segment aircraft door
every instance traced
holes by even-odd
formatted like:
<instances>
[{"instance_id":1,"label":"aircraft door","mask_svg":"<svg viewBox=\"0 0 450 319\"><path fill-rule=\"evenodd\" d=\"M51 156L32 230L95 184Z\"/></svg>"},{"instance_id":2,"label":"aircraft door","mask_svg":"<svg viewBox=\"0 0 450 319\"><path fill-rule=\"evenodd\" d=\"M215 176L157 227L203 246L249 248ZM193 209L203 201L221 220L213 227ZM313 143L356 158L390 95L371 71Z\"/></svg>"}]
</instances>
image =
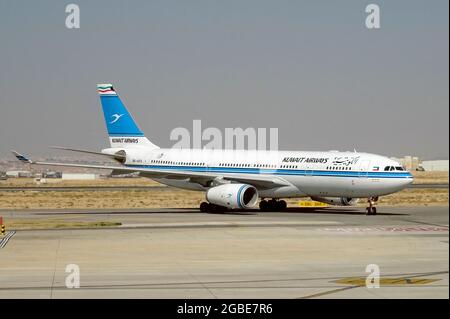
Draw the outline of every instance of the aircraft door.
<instances>
[{"instance_id":1,"label":"aircraft door","mask_svg":"<svg viewBox=\"0 0 450 319\"><path fill-rule=\"evenodd\" d=\"M368 176L368 172L370 164L370 160L362 160L360 163L358 172L358 176L362 178L367 178Z\"/></svg>"}]
</instances>

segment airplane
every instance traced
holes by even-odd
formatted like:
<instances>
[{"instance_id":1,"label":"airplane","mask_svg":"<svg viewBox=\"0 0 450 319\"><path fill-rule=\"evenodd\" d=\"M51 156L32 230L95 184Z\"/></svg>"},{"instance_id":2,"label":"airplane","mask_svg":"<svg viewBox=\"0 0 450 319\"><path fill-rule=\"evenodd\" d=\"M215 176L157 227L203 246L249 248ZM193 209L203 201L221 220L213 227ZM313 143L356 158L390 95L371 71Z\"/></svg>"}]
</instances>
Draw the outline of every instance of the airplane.
<instances>
[{"instance_id":1,"label":"airplane","mask_svg":"<svg viewBox=\"0 0 450 319\"><path fill-rule=\"evenodd\" d=\"M160 148L146 137L122 102L112 84L98 84L97 88L109 137L110 147L98 151L63 147L54 147L63 150L105 156L116 161L118 165L97 165L33 161L18 152L12 151L19 161L30 164L112 170L111 175L135 173L163 184L178 188L205 192L206 201L202 202L199 207L201 212L216 212L230 210L245 210L255 208L259 202L260 211L278 210L283 212L287 207L285 198L297 198L308 197L315 201L338 206L353 206L361 199L367 199L366 215L373 215L377 214L376 205L379 197L400 191L413 182L413 177L401 164L387 157L368 153L329 151L325 152L297 151L225 150Z\"/></svg>"}]
</instances>

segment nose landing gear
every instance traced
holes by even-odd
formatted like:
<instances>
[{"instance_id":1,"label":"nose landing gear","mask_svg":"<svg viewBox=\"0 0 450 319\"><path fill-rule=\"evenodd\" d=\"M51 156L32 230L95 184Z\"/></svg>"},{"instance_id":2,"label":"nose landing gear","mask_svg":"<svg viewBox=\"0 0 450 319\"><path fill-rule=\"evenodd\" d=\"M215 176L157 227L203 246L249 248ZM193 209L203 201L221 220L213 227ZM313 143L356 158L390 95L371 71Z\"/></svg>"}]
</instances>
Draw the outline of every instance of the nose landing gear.
<instances>
[{"instance_id":1,"label":"nose landing gear","mask_svg":"<svg viewBox=\"0 0 450 319\"><path fill-rule=\"evenodd\" d=\"M371 197L369 198L368 199L368 207L366 209L366 215L375 215L377 214L377 210L375 206L378 200L378 197Z\"/></svg>"}]
</instances>

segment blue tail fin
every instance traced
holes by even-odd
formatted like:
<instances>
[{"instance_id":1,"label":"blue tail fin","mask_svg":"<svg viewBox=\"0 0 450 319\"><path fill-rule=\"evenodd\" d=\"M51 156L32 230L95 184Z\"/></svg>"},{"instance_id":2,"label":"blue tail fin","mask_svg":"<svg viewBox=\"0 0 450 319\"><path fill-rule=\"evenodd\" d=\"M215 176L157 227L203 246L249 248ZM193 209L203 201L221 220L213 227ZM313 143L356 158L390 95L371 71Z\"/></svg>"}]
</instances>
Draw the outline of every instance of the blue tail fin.
<instances>
[{"instance_id":1,"label":"blue tail fin","mask_svg":"<svg viewBox=\"0 0 450 319\"><path fill-rule=\"evenodd\" d=\"M158 147L150 142L144 135L119 97L111 84L97 84L97 90L100 96L105 122L110 139L111 147L120 147L140 145L154 148Z\"/></svg>"}]
</instances>

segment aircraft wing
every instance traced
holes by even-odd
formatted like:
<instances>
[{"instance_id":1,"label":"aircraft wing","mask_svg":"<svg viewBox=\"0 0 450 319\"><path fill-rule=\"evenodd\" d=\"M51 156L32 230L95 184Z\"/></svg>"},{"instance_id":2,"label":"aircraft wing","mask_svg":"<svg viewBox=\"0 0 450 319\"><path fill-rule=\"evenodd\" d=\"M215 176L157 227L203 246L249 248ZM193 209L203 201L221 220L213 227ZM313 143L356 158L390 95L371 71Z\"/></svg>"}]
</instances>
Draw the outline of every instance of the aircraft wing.
<instances>
[{"instance_id":1,"label":"aircraft wing","mask_svg":"<svg viewBox=\"0 0 450 319\"><path fill-rule=\"evenodd\" d=\"M242 174L232 173L200 172L194 172L187 170L179 170L175 171L167 169L161 169L134 167L122 165L118 166L81 164L67 163L33 161L21 154L15 151L11 151L17 159L24 163L36 165L58 166L65 167L72 167L98 169L113 170L113 172L123 174L138 172L142 176L150 178L158 178L177 179L181 180L188 179L192 182L207 186L209 182L214 181L220 182L221 180L244 183L252 185L259 189L267 189L291 185L289 182L283 179L269 175L260 175L250 176Z\"/></svg>"},{"instance_id":2,"label":"aircraft wing","mask_svg":"<svg viewBox=\"0 0 450 319\"><path fill-rule=\"evenodd\" d=\"M98 152L87 150L81 149L69 148L57 146L51 146L51 148L56 149L68 151L84 153L88 154L97 155L108 157L114 159L120 159L125 160L125 155L119 154L118 153L114 154L109 154Z\"/></svg>"}]
</instances>

